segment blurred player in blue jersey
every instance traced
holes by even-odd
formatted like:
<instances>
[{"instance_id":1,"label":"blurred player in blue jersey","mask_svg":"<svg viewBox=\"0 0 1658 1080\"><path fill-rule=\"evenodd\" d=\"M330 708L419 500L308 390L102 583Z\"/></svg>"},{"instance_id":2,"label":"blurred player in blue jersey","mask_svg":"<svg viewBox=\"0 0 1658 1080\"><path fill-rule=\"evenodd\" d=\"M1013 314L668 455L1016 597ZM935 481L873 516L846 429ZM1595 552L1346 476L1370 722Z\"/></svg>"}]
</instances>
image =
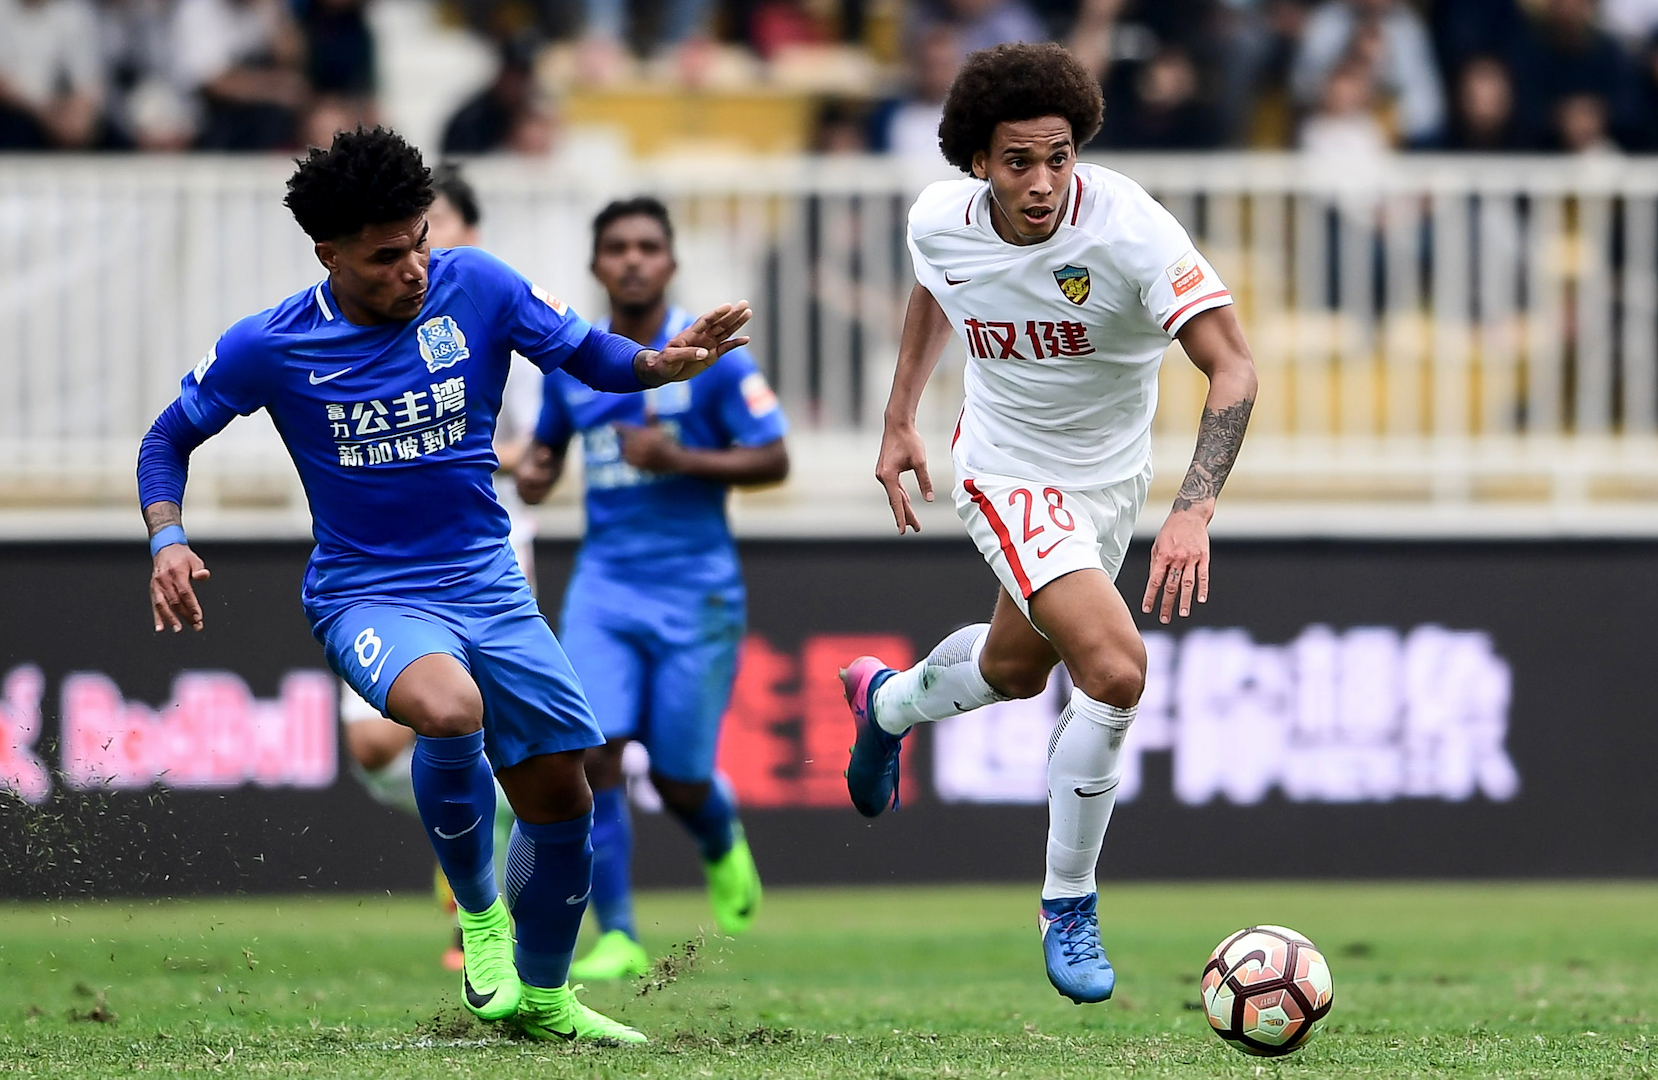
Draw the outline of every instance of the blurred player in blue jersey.
<instances>
[{"instance_id":1,"label":"blurred player in blue jersey","mask_svg":"<svg viewBox=\"0 0 1658 1080\"><path fill-rule=\"evenodd\" d=\"M562 368L599 391L633 392L698 375L747 338L731 337L748 319L747 303L716 308L655 351L592 327L557 299L475 247L429 252L426 213L433 200L430 172L402 137L380 128L339 134L328 150L312 149L288 182L286 204L314 244L327 278L229 329L183 382L180 397L159 416L139 449L139 489L153 555L151 594L156 630L204 626L195 588L209 573L187 543L180 509L190 452L235 417L266 409L287 446L308 496L317 544L303 581L302 604L332 668L378 709L417 732L411 775L421 819L456 896L465 942L464 1001L477 1016L513 1022L533 1038L643 1040L645 1036L580 1004L567 984L568 969L591 884L591 794L582 768L583 751L604 741L568 661L538 609L508 544L509 521L490 484L497 462L491 441L513 350L547 371ZM495 773L519 820L511 836L503 904L492 868Z\"/></svg>"},{"instance_id":2,"label":"blurred player in blue jersey","mask_svg":"<svg viewBox=\"0 0 1658 1080\"><path fill-rule=\"evenodd\" d=\"M645 974L650 959L636 937L631 892L632 841L622 771L623 749L633 739L648 749L653 787L699 846L717 924L730 935L748 928L760 904L761 884L727 784L714 774L717 742L745 623L745 590L724 507L729 486L782 481L788 472L784 418L774 394L744 349L726 353L695 382L666 385L637 396L598 392L560 370L548 373L536 438L519 469L520 494L539 503L562 470L570 438L582 435L588 528L561 616L560 636L607 740L586 756L594 803L592 904L602 933L594 949L572 967L572 978L591 980ZM665 301L676 268L671 221L661 202L643 197L610 204L595 219L592 271L608 292L611 316L603 328L657 348L691 323L690 316Z\"/></svg>"}]
</instances>

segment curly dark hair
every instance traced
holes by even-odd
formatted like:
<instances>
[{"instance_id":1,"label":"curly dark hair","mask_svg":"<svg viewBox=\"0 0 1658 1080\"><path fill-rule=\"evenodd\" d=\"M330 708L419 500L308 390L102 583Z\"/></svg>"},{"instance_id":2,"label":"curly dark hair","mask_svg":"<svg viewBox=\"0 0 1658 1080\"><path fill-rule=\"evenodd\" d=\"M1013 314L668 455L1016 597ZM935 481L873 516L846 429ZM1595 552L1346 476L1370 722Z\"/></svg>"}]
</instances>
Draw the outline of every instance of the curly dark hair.
<instances>
[{"instance_id":1,"label":"curly dark hair","mask_svg":"<svg viewBox=\"0 0 1658 1080\"><path fill-rule=\"evenodd\" d=\"M628 217L643 216L656 220L664 231L670 253L672 253L674 244L674 231L667 207L657 198L647 195L639 195L623 200L615 200L604 207L595 217L592 223L593 253L597 256L601 237L606 229L615 222Z\"/></svg>"},{"instance_id":2,"label":"curly dark hair","mask_svg":"<svg viewBox=\"0 0 1658 1080\"><path fill-rule=\"evenodd\" d=\"M312 147L288 181L285 202L300 226L315 241L331 241L358 234L365 226L405 220L425 211L435 199L431 173L418 151L392 130L379 127L336 133L328 150Z\"/></svg>"},{"instance_id":3,"label":"curly dark hair","mask_svg":"<svg viewBox=\"0 0 1658 1080\"><path fill-rule=\"evenodd\" d=\"M947 162L970 174L975 153L988 150L996 124L1052 116L1069 120L1076 147L1084 145L1099 131L1103 116L1103 98L1098 80L1065 48L1054 43L1032 44L1003 44L970 54L948 91L939 128L939 145Z\"/></svg>"}]
</instances>

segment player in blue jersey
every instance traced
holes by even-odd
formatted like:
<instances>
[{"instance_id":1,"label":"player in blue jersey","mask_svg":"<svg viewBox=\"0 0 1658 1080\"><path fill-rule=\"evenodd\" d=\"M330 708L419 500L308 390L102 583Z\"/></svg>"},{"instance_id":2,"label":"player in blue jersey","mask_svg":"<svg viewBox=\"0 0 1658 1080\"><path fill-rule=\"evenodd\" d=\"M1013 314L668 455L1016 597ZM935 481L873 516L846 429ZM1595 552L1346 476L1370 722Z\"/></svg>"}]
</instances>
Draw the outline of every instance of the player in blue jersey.
<instances>
[{"instance_id":1,"label":"player in blue jersey","mask_svg":"<svg viewBox=\"0 0 1658 1080\"><path fill-rule=\"evenodd\" d=\"M724 507L729 486L781 481L788 473L784 416L772 391L750 357L740 348L723 356L699 379L633 395L597 392L560 371L547 375L538 434L519 471L520 491L527 501L538 502L561 473L570 437L581 434L588 529L564 603L559 634L608 741L587 755L587 774L595 797L593 907L602 933L593 950L572 968L572 978L590 980L645 974L649 961L633 922L630 870L632 845L622 772L623 749L635 738L649 750L652 786L699 846L717 924L728 934L746 930L757 912L762 887L727 784L714 774L717 742L745 622L745 591ZM657 348L691 322L687 313L668 306L665 294L676 269L671 221L661 202L645 196L608 205L595 219L592 271L608 292L611 316L606 328Z\"/></svg>"},{"instance_id":2,"label":"player in blue jersey","mask_svg":"<svg viewBox=\"0 0 1658 1080\"><path fill-rule=\"evenodd\" d=\"M591 884L591 796L582 767L583 753L603 741L571 666L537 607L507 542L509 522L490 485L497 462L491 442L512 351L547 371L561 368L598 390L627 393L693 377L748 339L732 336L748 319L747 303L718 307L654 351L595 328L498 260L475 248L428 251L426 212L433 199L431 177L418 152L392 132L379 129L338 134L329 150L312 149L289 180L286 201L328 273L324 281L234 325L183 381L180 397L159 416L139 450L139 490L153 555L151 592L156 630L204 626L195 588L209 573L184 536L180 511L189 452L237 416L268 410L293 459L310 502L316 546L303 582L302 604L332 668L378 709L417 732L412 774L420 817L456 896L465 940L464 1001L480 1018L512 1021L534 1038L644 1040L644 1035L581 1005L568 986L567 973ZM492 868L493 771L519 818L510 842L504 904Z\"/></svg>"}]
</instances>

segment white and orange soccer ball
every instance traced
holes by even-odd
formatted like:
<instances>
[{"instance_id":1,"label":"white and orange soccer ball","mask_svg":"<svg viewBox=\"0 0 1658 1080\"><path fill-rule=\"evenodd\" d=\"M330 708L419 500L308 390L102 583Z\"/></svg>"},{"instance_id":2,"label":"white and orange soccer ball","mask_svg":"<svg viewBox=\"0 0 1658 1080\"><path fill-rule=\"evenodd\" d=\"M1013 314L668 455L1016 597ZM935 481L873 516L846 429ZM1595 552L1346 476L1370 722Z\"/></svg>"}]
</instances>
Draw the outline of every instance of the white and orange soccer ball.
<instances>
[{"instance_id":1,"label":"white and orange soccer ball","mask_svg":"<svg viewBox=\"0 0 1658 1080\"><path fill-rule=\"evenodd\" d=\"M1249 927L1230 935L1215 949L1203 971L1201 986L1203 1003L1208 1022L1223 1039L1244 1052L1259 1056L1284 1056L1308 1042L1333 1003L1333 982L1327 961L1308 938L1282 926Z\"/></svg>"}]
</instances>

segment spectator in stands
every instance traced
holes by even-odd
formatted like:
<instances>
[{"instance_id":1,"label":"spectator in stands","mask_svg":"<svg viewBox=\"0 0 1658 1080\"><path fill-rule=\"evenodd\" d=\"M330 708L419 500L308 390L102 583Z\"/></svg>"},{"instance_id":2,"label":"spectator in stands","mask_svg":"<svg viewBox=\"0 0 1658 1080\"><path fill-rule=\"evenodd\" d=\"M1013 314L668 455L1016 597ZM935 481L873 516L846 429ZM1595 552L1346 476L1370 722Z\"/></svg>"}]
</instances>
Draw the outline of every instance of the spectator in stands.
<instances>
[{"instance_id":1,"label":"spectator in stands","mask_svg":"<svg viewBox=\"0 0 1658 1080\"><path fill-rule=\"evenodd\" d=\"M919 41L932 26L947 25L955 34L962 57L972 52L1011 42L1036 42L1048 40L1046 29L1024 0L921 0L912 8L914 20L910 40Z\"/></svg>"},{"instance_id":2,"label":"spectator in stands","mask_svg":"<svg viewBox=\"0 0 1658 1080\"><path fill-rule=\"evenodd\" d=\"M1514 88L1506 66L1498 58L1488 55L1474 55L1464 63L1457 77L1454 116L1446 149L1473 152L1512 152L1522 149L1515 108Z\"/></svg>"},{"instance_id":3,"label":"spectator in stands","mask_svg":"<svg viewBox=\"0 0 1658 1080\"><path fill-rule=\"evenodd\" d=\"M816 114L812 142L813 152L824 155L853 155L867 153L870 149L868 135L870 128L868 110L864 102L833 98L822 103Z\"/></svg>"},{"instance_id":4,"label":"spectator in stands","mask_svg":"<svg viewBox=\"0 0 1658 1080\"><path fill-rule=\"evenodd\" d=\"M1382 157L1392 148L1388 131L1375 114L1376 81L1370 69L1359 59L1344 61L1324 79L1324 94L1317 110L1302 123L1299 142L1303 151L1347 163Z\"/></svg>"},{"instance_id":5,"label":"spectator in stands","mask_svg":"<svg viewBox=\"0 0 1658 1080\"><path fill-rule=\"evenodd\" d=\"M1506 56L1512 53L1525 28L1518 0L1434 0L1428 6L1431 29L1443 76L1447 82L1457 81L1475 57Z\"/></svg>"},{"instance_id":6,"label":"spectator in stands","mask_svg":"<svg viewBox=\"0 0 1658 1080\"><path fill-rule=\"evenodd\" d=\"M1176 46L1166 46L1139 68L1130 100L1109 102L1104 123L1095 145L1124 150L1173 151L1213 149L1221 143L1220 119L1217 110L1201 100L1198 74L1187 52Z\"/></svg>"},{"instance_id":7,"label":"spectator in stands","mask_svg":"<svg viewBox=\"0 0 1658 1080\"><path fill-rule=\"evenodd\" d=\"M446 125L441 148L445 155L475 154L506 150L529 154L544 153L551 148L553 129L551 119L541 101L533 69L535 44L526 38L516 38L502 45L497 75L491 83L461 106Z\"/></svg>"},{"instance_id":8,"label":"spectator in stands","mask_svg":"<svg viewBox=\"0 0 1658 1080\"><path fill-rule=\"evenodd\" d=\"M1557 148L1571 154L1616 153L1621 149L1610 133L1611 122L1609 106L1605 98L1595 93L1567 94L1556 102L1553 115L1553 137Z\"/></svg>"},{"instance_id":9,"label":"spectator in stands","mask_svg":"<svg viewBox=\"0 0 1658 1080\"><path fill-rule=\"evenodd\" d=\"M0 149L28 150L89 147L97 135L103 90L98 56L95 17L87 0L0 0Z\"/></svg>"},{"instance_id":10,"label":"spectator in stands","mask_svg":"<svg viewBox=\"0 0 1658 1080\"><path fill-rule=\"evenodd\" d=\"M834 29L827 19L804 0L761 0L753 6L748 23L747 41L763 59L771 60L782 50L791 46L828 44L834 40Z\"/></svg>"},{"instance_id":11,"label":"spectator in stands","mask_svg":"<svg viewBox=\"0 0 1658 1080\"><path fill-rule=\"evenodd\" d=\"M171 151L186 149L195 138L198 117L192 103L179 89L173 77L173 25L167 0L99 0L95 9L98 27L98 44L106 91L106 145L114 148Z\"/></svg>"},{"instance_id":12,"label":"spectator in stands","mask_svg":"<svg viewBox=\"0 0 1658 1080\"><path fill-rule=\"evenodd\" d=\"M878 109L871 127L873 148L914 160L933 160L943 164L938 133L944 98L960 67L962 56L957 36L948 25L936 24L924 30L916 48L911 87L906 97L888 102Z\"/></svg>"},{"instance_id":13,"label":"spectator in stands","mask_svg":"<svg viewBox=\"0 0 1658 1080\"><path fill-rule=\"evenodd\" d=\"M303 40L283 0L179 0L174 19L177 74L182 84L198 95L205 115L197 145L209 150L256 151L287 148L296 142L301 111L308 105L309 89L303 70Z\"/></svg>"},{"instance_id":14,"label":"spectator in stands","mask_svg":"<svg viewBox=\"0 0 1658 1080\"><path fill-rule=\"evenodd\" d=\"M373 34L365 16L366 0L297 0L295 6L307 45L307 75L314 92L362 102L373 97L376 87L376 58Z\"/></svg>"},{"instance_id":15,"label":"spectator in stands","mask_svg":"<svg viewBox=\"0 0 1658 1080\"><path fill-rule=\"evenodd\" d=\"M659 53L681 53L681 67L696 67L701 53L709 49L712 0L659 0L653 5L637 0L583 0L585 13L582 67L585 78L602 84L615 81L625 68L625 59L630 47L647 56Z\"/></svg>"},{"instance_id":16,"label":"spectator in stands","mask_svg":"<svg viewBox=\"0 0 1658 1080\"><path fill-rule=\"evenodd\" d=\"M1519 97L1520 118L1530 138L1543 148L1566 149L1581 142L1593 129L1592 116L1600 114L1602 134L1625 130L1634 123L1635 79L1630 60L1616 40L1596 25L1595 0L1543 0L1541 11L1518 44L1511 66ZM1567 105L1568 99L1598 98L1598 107L1579 100Z\"/></svg>"},{"instance_id":17,"label":"spectator in stands","mask_svg":"<svg viewBox=\"0 0 1658 1080\"><path fill-rule=\"evenodd\" d=\"M1296 99L1307 109L1326 103L1326 83L1334 71L1346 61L1355 58L1372 65L1377 89L1390 105L1394 126L1406 146L1424 146L1440 134L1444 120L1443 92L1431 41L1422 20L1405 0L1327 0L1311 13L1292 73L1292 86Z\"/></svg>"}]
</instances>

